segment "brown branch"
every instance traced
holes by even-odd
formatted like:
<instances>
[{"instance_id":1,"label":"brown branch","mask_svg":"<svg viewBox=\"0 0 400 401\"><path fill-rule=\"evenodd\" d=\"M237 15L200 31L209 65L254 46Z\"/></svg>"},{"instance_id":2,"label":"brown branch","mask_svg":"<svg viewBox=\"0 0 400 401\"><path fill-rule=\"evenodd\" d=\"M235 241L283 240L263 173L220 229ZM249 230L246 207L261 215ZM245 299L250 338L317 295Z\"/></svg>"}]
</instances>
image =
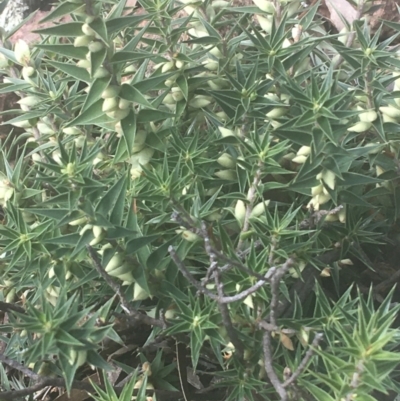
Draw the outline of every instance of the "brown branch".
<instances>
[{"instance_id":1,"label":"brown branch","mask_svg":"<svg viewBox=\"0 0 400 401\"><path fill-rule=\"evenodd\" d=\"M311 345L307 351L304 357L297 368L295 372L283 383L283 387L287 387L294 383L297 379L304 371L306 368L308 363L312 357L314 353L314 349L316 348L323 337L323 333L317 333L315 336Z\"/></svg>"},{"instance_id":2,"label":"brown branch","mask_svg":"<svg viewBox=\"0 0 400 401\"><path fill-rule=\"evenodd\" d=\"M218 301L218 305L221 315L223 323L226 329L228 335L232 343L235 347L239 359L242 359L244 355L244 347L242 342L239 338L236 330L233 325L230 314L227 304ZM216 269L215 276L215 281L217 288L219 298L223 300L224 296L223 284L221 281L220 272Z\"/></svg>"},{"instance_id":3,"label":"brown branch","mask_svg":"<svg viewBox=\"0 0 400 401\"><path fill-rule=\"evenodd\" d=\"M172 215L172 220L177 222L186 229L200 236L205 242L208 235L206 230L197 228L194 221L191 217L181 206L178 202L172 199L171 201L174 205L180 211L175 211ZM210 240L208 243L209 248L209 252L215 253L218 259L223 261L227 264L219 269L221 272L229 270L233 267L235 267L244 272L259 279L260 281L264 279L263 275L253 271L245 266L244 264L237 260L225 255L212 246ZM243 251L237 250L237 256L242 259L250 252L250 248ZM257 247L261 245L261 242L254 245Z\"/></svg>"},{"instance_id":4,"label":"brown branch","mask_svg":"<svg viewBox=\"0 0 400 401\"><path fill-rule=\"evenodd\" d=\"M203 293L208 296L212 299L216 301L218 301L218 296L203 286L202 283L195 279L192 274L191 274L177 254L173 246L169 246L168 251L171 257L171 258L182 274L187 280L199 290L199 292Z\"/></svg>"},{"instance_id":5,"label":"brown branch","mask_svg":"<svg viewBox=\"0 0 400 401\"><path fill-rule=\"evenodd\" d=\"M143 314L131 306L125 295L121 290L121 288L114 280L105 270L102 266L98 256L95 250L89 245L87 245L87 249L90 256L92 260L94 266L98 272L106 282L112 290L116 293L120 300L121 306L126 313L131 317L135 319L139 322L143 323L147 325L165 328L164 323L160 320L151 317L146 314Z\"/></svg>"},{"instance_id":6,"label":"brown branch","mask_svg":"<svg viewBox=\"0 0 400 401\"><path fill-rule=\"evenodd\" d=\"M273 362L271 340L271 333L268 331L266 331L263 336L263 342L264 362L266 373L272 385L275 389L279 395L282 401L288 401L288 395L286 390L283 386L276 373L273 366Z\"/></svg>"},{"instance_id":7,"label":"brown branch","mask_svg":"<svg viewBox=\"0 0 400 401\"><path fill-rule=\"evenodd\" d=\"M362 374L365 369L364 362L363 360L359 360L355 368L355 372L353 373L351 381L350 386L353 389L346 396L345 401L350 401L354 398L354 394L357 388L359 387L361 379Z\"/></svg>"},{"instance_id":8,"label":"brown branch","mask_svg":"<svg viewBox=\"0 0 400 401\"><path fill-rule=\"evenodd\" d=\"M0 357L0 361L8 366L21 372L27 376L34 380L38 380L40 377L40 375L32 371L32 370L16 361L7 357L3 354L1 352Z\"/></svg>"},{"instance_id":9,"label":"brown branch","mask_svg":"<svg viewBox=\"0 0 400 401\"><path fill-rule=\"evenodd\" d=\"M227 304L239 301L254 293L265 284L271 280L276 270L276 267L271 267L268 271L263 277L263 279L258 281L252 286L238 294L231 296L220 296L215 294L204 286L202 282L196 280L179 257L176 252L171 245L168 250L168 251L172 259L182 274L191 284L195 286L198 291L206 295L212 299L220 304ZM214 267L210 267L213 271L213 275L214 279L217 272Z\"/></svg>"},{"instance_id":10,"label":"brown branch","mask_svg":"<svg viewBox=\"0 0 400 401\"><path fill-rule=\"evenodd\" d=\"M65 387L65 381L61 378L53 378L45 377L41 380L32 386L23 389L0 392L0 400L6 400L6 401L18 399L31 395L41 390L46 387ZM145 390L148 395L156 394L157 398L164 401L174 401L180 398L183 394L179 391L161 390ZM81 390L90 393L94 393L94 388L90 383L78 381L73 381L71 387L73 389ZM122 392L122 387L116 386L113 388L118 395ZM104 391L108 391L105 387L99 384L97 385ZM137 395L139 389L135 389L133 395Z\"/></svg>"},{"instance_id":11,"label":"brown branch","mask_svg":"<svg viewBox=\"0 0 400 401\"><path fill-rule=\"evenodd\" d=\"M0 310L6 312L12 312L12 311L24 314L26 313L25 309L19 306L12 303L9 303L0 301Z\"/></svg>"},{"instance_id":12,"label":"brown branch","mask_svg":"<svg viewBox=\"0 0 400 401\"><path fill-rule=\"evenodd\" d=\"M46 387L66 387L64 378L41 376L18 362L6 357L2 354L0 354L0 361L5 364L19 371L24 374L35 382L33 385L23 389L0 392L0 400L12 400L21 398L35 393ZM164 401L170 400L173 401L181 397L181 392L177 391L161 390L148 390L149 395L154 393ZM74 380L71 385L72 389L82 390L91 393L95 392L93 386L88 382ZM118 395L120 394L123 388L122 386L115 386L114 389ZM105 387L101 385L97 385L103 390L106 391ZM134 389L134 395L137 395L138 389Z\"/></svg>"},{"instance_id":13,"label":"brown branch","mask_svg":"<svg viewBox=\"0 0 400 401\"><path fill-rule=\"evenodd\" d=\"M294 263L294 258L289 258L281 267L277 269L272 276L271 283L271 292L272 296L271 299L270 308L269 321L273 326L277 326L276 317L277 313L277 309L279 301L279 286L281 281L283 277Z\"/></svg>"}]
</instances>

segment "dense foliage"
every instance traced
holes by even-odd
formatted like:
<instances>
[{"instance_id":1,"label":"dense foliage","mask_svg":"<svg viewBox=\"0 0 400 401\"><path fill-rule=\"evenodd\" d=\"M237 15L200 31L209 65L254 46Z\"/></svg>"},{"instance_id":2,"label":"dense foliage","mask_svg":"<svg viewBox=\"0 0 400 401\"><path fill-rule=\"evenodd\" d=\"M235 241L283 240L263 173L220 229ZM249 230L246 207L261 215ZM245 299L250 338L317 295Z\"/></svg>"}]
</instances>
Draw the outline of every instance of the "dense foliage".
<instances>
[{"instance_id":1,"label":"dense foliage","mask_svg":"<svg viewBox=\"0 0 400 401\"><path fill-rule=\"evenodd\" d=\"M396 347L400 337L395 321L399 309L388 290L397 278L396 273L374 288L356 277L362 269L376 270L397 240L396 223L400 213L399 161L400 153L400 58L392 42L398 35L382 41L379 31L372 34L364 17L371 4L358 0L358 20L339 34L328 34L317 13L318 4L309 7L298 0L254 0L253 6L236 6L225 0L139 0L136 9L126 9L126 0L68 0L60 3L44 20L51 21L70 13L71 21L40 29L43 41L31 48L22 40L12 50L4 33L4 47L0 49L0 65L4 78L0 94L17 93L20 108L3 112L10 130L2 142L0 196L4 216L0 229L0 309L3 323L0 327L0 399L25 398L49 386L90 392L95 400L149 400L376 400L377 394L400 389L395 377L400 355ZM400 24L389 23L393 31L400 31Z\"/></svg>"}]
</instances>

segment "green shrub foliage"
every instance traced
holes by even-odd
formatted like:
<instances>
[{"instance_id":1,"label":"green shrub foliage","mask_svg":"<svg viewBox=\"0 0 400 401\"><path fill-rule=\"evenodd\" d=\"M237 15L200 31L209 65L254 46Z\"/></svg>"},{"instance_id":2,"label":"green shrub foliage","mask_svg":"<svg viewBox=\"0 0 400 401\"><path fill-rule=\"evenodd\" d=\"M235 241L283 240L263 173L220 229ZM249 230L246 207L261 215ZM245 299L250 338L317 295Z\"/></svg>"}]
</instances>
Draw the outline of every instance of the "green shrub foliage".
<instances>
[{"instance_id":1,"label":"green shrub foliage","mask_svg":"<svg viewBox=\"0 0 400 401\"><path fill-rule=\"evenodd\" d=\"M400 24L389 23L394 35L384 40L367 25L370 3L358 0L356 21L338 34L328 34L317 12L319 4L308 6L299 0L258 0L246 7L223 0L138 0L136 8L127 8L126 0L70 0L59 3L43 20L52 21L69 14L70 20L38 30L42 42L30 47L21 39L12 48L3 32L0 65L4 77L0 94L16 93L20 99L13 110L2 111L5 128L0 159L0 198L3 214L0 230L0 307L2 320L0 342L0 399L23 399L48 386L87 391L94 400L251 400L356 400L369 401L383 393L400 390L395 374L400 358L396 345L400 337L394 321L399 309L388 290L396 276L374 288L358 280L360 265L375 270L380 256L385 257L383 244L397 241L395 225L400 213L399 166L400 140L400 57L394 44Z\"/></svg>"}]
</instances>

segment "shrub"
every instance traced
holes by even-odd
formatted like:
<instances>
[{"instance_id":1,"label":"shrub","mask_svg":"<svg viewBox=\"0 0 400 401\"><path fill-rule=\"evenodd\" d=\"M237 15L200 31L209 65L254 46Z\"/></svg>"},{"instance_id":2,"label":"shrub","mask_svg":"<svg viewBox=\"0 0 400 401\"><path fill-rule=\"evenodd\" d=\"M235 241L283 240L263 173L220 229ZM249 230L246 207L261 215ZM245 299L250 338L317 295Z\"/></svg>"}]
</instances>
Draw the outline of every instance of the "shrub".
<instances>
[{"instance_id":1,"label":"shrub","mask_svg":"<svg viewBox=\"0 0 400 401\"><path fill-rule=\"evenodd\" d=\"M400 333L393 323L400 307L391 302L393 292L382 291L396 281L396 274L373 289L356 277L363 265L375 270L399 215L399 185L400 61L392 37L381 42L379 31L372 35L366 19L357 20L342 34L327 34L317 13L318 4L306 8L299 0L256 0L252 6L235 6L224 0L206 1L139 0L140 7L127 13L126 0L103 2L96 0L71 0L60 4L43 19L48 22L70 13L72 21L38 30L44 40L33 48L20 40L12 51L5 41L0 60L4 78L0 93L18 93L20 109L3 111L14 116L6 123L14 127L2 143L0 196L5 218L0 226L1 266L1 308L3 312L0 399L24 398L49 385L87 391L97 400L146 400L375 400L379 393L400 390L395 373L400 356L396 348ZM359 0L358 14L362 16L368 5ZM400 24L390 23L390 27L399 32ZM102 372L102 381L90 369Z\"/></svg>"}]
</instances>

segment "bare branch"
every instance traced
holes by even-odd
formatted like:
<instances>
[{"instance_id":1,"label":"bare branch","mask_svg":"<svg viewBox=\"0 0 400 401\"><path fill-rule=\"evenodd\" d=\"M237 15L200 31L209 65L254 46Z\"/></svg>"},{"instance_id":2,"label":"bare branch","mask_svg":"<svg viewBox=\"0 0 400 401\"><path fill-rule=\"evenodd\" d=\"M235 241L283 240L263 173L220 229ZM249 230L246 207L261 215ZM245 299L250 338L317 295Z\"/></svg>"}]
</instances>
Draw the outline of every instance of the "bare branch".
<instances>
[{"instance_id":1,"label":"bare branch","mask_svg":"<svg viewBox=\"0 0 400 401\"><path fill-rule=\"evenodd\" d=\"M268 331L266 331L263 336L263 341L264 363L266 372L269 379L271 383L279 395L282 401L288 401L288 395L286 390L283 386L276 373L273 366L273 362L271 340L271 333Z\"/></svg>"},{"instance_id":2,"label":"bare branch","mask_svg":"<svg viewBox=\"0 0 400 401\"><path fill-rule=\"evenodd\" d=\"M304 357L297 368L295 372L283 383L283 387L287 387L295 382L295 381L303 372L306 368L308 363L313 355L314 351L314 350L322 339L323 338L323 334L318 332L315 336L311 345L307 351Z\"/></svg>"},{"instance_id":3,"label":"bare branch","mask_svg":"<svg viewBox=\"0 0 400 401\"><path fill-rule=\"evenodd\" d=\"M196 280L186 267L177 254L173 246L169 246L168 251L172 259L185 278L193 285L202 293L206 294L208 296L212 299L216 301L219 299L217 295L210 291L202 285L202 283Z\"/></svg>"},{"instance_id":4,"label":"bare branch","mask_svg":"<svg viewBox=\"0 0 400 401\"><path fill-rule=\"evenodd\" d=\"M289 258L281 267L276 270L271 279L271 292L272 298L271 296L270 311L269 320L272 325L275 326L277 325L276 318L277 313L276 312L279 300L279 285L282 278L293 265L294 263L294 258Z\"/></svg>"},{"instance_id":5,"label":"bare branch","mask_svg":"<svg viewBox=\"0 0 400 401\"><path fill-rule=\"evenodd\" d=\"M23 389L17 390L0 392L0 399L3 400L9 400L18 399L26 396L31 395L39 391L48 386L48 384L44 381L40 381L40 382L32 386Z\"/></svg>"},{"instance_id":6,"label":"bare branch","mask_svg":"<svg viewBox=\"0 0 400 401\"><path fill-rule=\"evenodd\" d=\"M8 366L21 372L28 377L29 377L34 380L37 380L41 377L36 373L32 371L32 370L16 361L7 357L3 354L0 354L0 361Z\"/></svg>"},{"instance_id":7,"label":"bare branch","mask_svg":"<svg viewBox=\"0 0 400 401\"><path fill-rule=\"evenodd\" d=\"M198 228L192 218L182 207L175 199L170 199L176 209L172 215L172 219L186 229L202 237L204 241L208 241L206 246L206 250L208 254L213 253L217 256L217 258L225 262L227 266L223 266L220 270L220 272L230 270L233 266L244 272L261 280L263 279L263 275L253 271L247 267L241 262L223 254L223 253L219 251L212 245L206 230L202 223L202 228ZM248 250L242 251L238 250L237 253L240 259L244 258L250 251L250 247ZM260 242L257 246L261 246Z\"/></svg>"},{"instance_id":8,"label":"bare branch","mask_svg":"<svg viewBox=\"0 0 400 401\"><path fill-rule=\"evenodd\" d=\"M346 396L345 401L351 401L354 397L354 393L360 384L361 376L365 368L363 360L359 360L355 368L355 372L353 373L351 381L350 386L353 389Z\"/></svg>"},{"instance_id":9,"label":"bare branch","mask_svg":"<svg viewBox=\"0 0 400 401\"><path fill-rule=\"evenodd\" d=\"M244 347L242 342L239 338L235 329L232 322L229 311L228 307L225 303L218 302L219 309L221 314L223 323L227 331L227 333L232 343L235 347L239 359L242 359L244 354ZM221 281L220 272L217 270L215 273L215 281L220 299L224 298L223 284Z\"/></svg>"},{"instance_id":10,"label":"bare branch","mask_svg":"<svg viewBox=\"0 0 400 401\"><path fill-rule=\"evenodd\" d=\"M120 300L121 306L127 314L138 321L148 325L164 328L164 324L161 320L155 319L151 317L146 314L142 314L130 305L124 293L122 292L120 287L114 280L105 270L102 266L98 256L94 249L88 244L87 249L92 260L94 266L98 272L103 278L113 291L116 293Z\"/></svg>"},{"instance_id":11,"label":"bare branch","mask_svg":"<svg viewBox=\"0 0 400 401\"><path fill-rule=\"evenodd\" d=\"M25 309L19 306L12 303L9 303L0 301L0 310L6 312L13 312L11 311L17 312L22 314L26 313Z\"/></svg>"},{"instance_id":12,"label":"bare branch","mask_svg":"<svg viewBox=\"0 0 400 401\"><path fill-rule=\"evenodd\" d=\"M171 245L168 250L172 259L185 278L201 292L208 296L213 300L221 304L227 304L245 299L249 295L253 294L255 292L265 284L271 280L277 268L275 267L270 268L267 273L263 277L262 275L263 279L258 281L252 286L238 294L231 296L226 296L220 297L209 290L205 287L203 283L195 279L193 275L189 271L185 265L181 260L177 254ZM216 270L217 269L213 270L214 274L215 279Z\"/></svg>"}]
</instances>

